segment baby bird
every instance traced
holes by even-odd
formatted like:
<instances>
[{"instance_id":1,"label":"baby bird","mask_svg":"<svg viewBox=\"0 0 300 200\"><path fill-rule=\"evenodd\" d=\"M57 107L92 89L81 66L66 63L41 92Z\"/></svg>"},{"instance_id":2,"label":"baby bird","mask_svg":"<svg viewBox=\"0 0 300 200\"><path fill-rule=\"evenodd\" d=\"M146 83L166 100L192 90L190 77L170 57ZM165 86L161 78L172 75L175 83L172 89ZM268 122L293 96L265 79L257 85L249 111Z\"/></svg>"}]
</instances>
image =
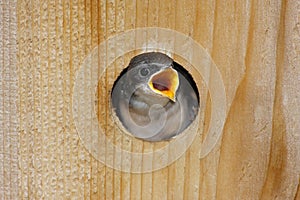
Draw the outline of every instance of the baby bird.
<instances>
[{"instance_id":1,"label":"baby bird","mask_svg":"<svg viewBox=\"0 0 300 200\"><path fill-rule=\"evenodd\" d=\"M115 81L111 95L112 102L112 106L123 125L133 136L148 141L156 142L157 141L168 140L179 134L191 124L197 115L199 107L199 98L196 85L191 76L187 71L165 54L157 52L150 52L141 54L133 58L126 69L124 69L118 79Z\"/></svg>"}]
</instances>

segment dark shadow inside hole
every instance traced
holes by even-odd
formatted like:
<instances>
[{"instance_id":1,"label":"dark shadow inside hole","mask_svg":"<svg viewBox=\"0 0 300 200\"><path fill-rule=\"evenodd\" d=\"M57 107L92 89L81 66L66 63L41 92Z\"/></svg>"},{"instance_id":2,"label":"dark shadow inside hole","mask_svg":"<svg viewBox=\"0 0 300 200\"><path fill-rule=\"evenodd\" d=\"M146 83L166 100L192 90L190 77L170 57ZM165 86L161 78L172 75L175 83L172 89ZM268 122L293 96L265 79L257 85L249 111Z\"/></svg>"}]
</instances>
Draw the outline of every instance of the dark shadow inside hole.
<instances>
[{"instance_id":1,"label":"dark shadow inside hole","mask_svg":"<svg viewBox=\"0 0 300 200\"><path fill-rule=\"evenodd\" d=\"M196 84L192 76L184 67L177 63L178 62L173 61L174 67L174 69L182 74L186 79L192 87L194 92L196 93L198 104L199 102L199 92Z\"/></svg>"},{"instance_id":2,"label":"dark shadow inside hole","mask_svg":"<svg viewBox=\"0 0 300 200\"><path fill-rule=\"evenodd\" d=\"M158 142L159 141L170 140L181 133L193 122L197 115L199 110L199 94L196 83L190 73L183 67L165 54L157 52L146 53L140 54L132 58L128 66L120 74L114 83L112 90L111 97L112 107L116 115L124 127L135 137L148 141ZM167 83L171 82L174 87L158 86L154 82L154 77L159 75L163 78L168 79ZM171 97L172 91L175 96L173 101ZM145 74L145 67L150 72Z\"/></svg>"}]
</instances>

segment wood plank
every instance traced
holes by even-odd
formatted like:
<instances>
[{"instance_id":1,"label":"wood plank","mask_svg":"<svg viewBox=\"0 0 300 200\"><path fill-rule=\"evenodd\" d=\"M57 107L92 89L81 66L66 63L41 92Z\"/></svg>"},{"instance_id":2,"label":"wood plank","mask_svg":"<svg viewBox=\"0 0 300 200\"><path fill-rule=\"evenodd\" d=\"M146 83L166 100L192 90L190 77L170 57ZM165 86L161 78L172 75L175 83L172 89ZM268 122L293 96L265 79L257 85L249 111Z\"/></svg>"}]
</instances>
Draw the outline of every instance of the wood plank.
<instances>
[{"instance_id":1,"label":"wood plank","mask_svg":"<svg viewBox=\"0 0 300 200\"><path fill-rule=\"evenodd\" d=\"M299 42L300 34L299 1L209 1L199 0L168 1L90 0L76 0L72 1L52 0L41 2L21 0L0 3L0 56L0 166L0 198L17 199L152 199L299 199L300 151L300 122L299 57ZM157 154L145 162L146 156L141 155L144 160L129 154L121 154L108 150L108 142L102 142L99 150L113 166L107 166L96 156L89 153L80 139L75 126L72 112L73 100L77 103L86 104L90 103L89 98L81 102L72 98L75 78L84 59L94 48L111 37L133 28L155 26L172 29L191 37L209 53L220 71L226 91L228 113L223 134L213 150L204 159L200 158L201 146L207 134L213 106L210 91L194 68L188 65L188 59L174 55L175 59L186 64L196 81L200 90L201 107L199 132L191 146L183 156L165 168L152 172L137 174L121 171L115 168L132 169L155 167L162 161ZM110 91L113 83L120 72L140 50L135 50L117 59L105 72L98 85L96 96L99 123L103 126L107 137L117 146L129 152L141 153L152 152L168 144L143 142L123 134L111 117L110 102ZM107 58L114 57L126 45L133 45L144 41L144 36L138 38L133 36L130 40L117 43L110 42L104 50ZM181 45L187 58L192 56L193 51L188 42ZM169 159L179 151L179 147L170 147L165 158ZM90 76L88 71L83 81L88 85ZM90 132L92 128L89 124L85 124L86 132ZM89 96L92 91L84 90L81 94ZM170 45L175 45L177 41L170 41ZM19 50L16 55L16 43Z\"/></svg>"},{"instance_id":2,"label":"wood plank","mask_svg":"<svg viewBox=\"0 0 300 200\"><path fill-rule=\"evenodd\" d=\"M247 43L247 50L245 56L245 75L237 90L236 95L229 112L223 135L218 173L217 198L235 198L242 199L246 198L255 199L259 199L265 176L265 170L268 165L272 127L273 104L275 96L274 90L276 73L276 51L271 50L276 48L280 11L281 6L279 2L266 5L262 2L257 2L253 1L250 6L250 16L249 29Z\"/></svg>"},{"instance_id":3,"label":"wood plank","mask_svg":"<svg viewBox=\"0 0 300 200\"><path fill-rule=\"evenodd\" d=\"M19 102L18 77L18 65L17 54L18 50L17 39L17 28L18 24L17 17L17 1L3 1L0 5L0 28L1 26L0 35L0 197L4 199L17 199L20 191L18 188L19 183L18 175L19 165L18 167L19 149L19 131L18 129L20 120L20 112L18 108Z\"/></svg>"}]
</instances>

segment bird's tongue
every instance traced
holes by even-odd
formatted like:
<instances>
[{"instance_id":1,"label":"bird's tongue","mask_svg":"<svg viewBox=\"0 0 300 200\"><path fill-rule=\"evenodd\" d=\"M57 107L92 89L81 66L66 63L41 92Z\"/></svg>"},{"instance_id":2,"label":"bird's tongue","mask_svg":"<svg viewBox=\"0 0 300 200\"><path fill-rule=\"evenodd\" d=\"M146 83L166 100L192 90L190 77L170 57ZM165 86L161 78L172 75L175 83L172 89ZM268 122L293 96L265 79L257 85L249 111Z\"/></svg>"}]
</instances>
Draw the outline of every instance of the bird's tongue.
<instances>
[{"instance_id":1,"label":"bird's tongue","mask_svg":"<svg viewBox=\"0 0 300 200\"><path fill-rule=\"evenodd\" d=\"M167 82L168 83L164 82L164 80L156 80L155 82L151 82L153 83L153 87L158 90L161 91L165 91L170 90L170 84L171 83Z\"/></svg>"},{"instance_id":2,"label":"bird's tongue","mask_svg":"<svg viewBox=\"0 0 300 200\"><path fill-rule=\"evenodd\" d=\"M177 71L171 68L168 68L153 75L150 80L149 85L152 90L156 93L160 94L167 97L173 101L175 102L175 95L179 84L179 80L178 76Z\"/></svg>"}]
</instances>

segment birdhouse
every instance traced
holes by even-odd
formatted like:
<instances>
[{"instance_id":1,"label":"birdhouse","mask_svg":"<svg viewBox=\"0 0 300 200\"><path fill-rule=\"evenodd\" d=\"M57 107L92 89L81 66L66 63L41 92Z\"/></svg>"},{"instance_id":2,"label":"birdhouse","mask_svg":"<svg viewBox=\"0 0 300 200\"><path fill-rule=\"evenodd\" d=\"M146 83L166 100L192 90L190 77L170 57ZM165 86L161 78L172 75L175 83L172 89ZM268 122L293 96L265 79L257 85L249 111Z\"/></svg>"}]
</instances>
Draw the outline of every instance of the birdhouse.
<instances>
[{"instance_id":1,"label":"birdhouse","mask_svg":"<svg viewBox=\"0 0 300 200\"><path fill-rule=\"evenodd\" d=\"M113 0L37 1L12 0L0 3L0 64L0 199L299 199L300 146L300 117L299 22L299 1L205 1L201 0L163 1L117 1Z\"/></svg>"}]
</instances>

